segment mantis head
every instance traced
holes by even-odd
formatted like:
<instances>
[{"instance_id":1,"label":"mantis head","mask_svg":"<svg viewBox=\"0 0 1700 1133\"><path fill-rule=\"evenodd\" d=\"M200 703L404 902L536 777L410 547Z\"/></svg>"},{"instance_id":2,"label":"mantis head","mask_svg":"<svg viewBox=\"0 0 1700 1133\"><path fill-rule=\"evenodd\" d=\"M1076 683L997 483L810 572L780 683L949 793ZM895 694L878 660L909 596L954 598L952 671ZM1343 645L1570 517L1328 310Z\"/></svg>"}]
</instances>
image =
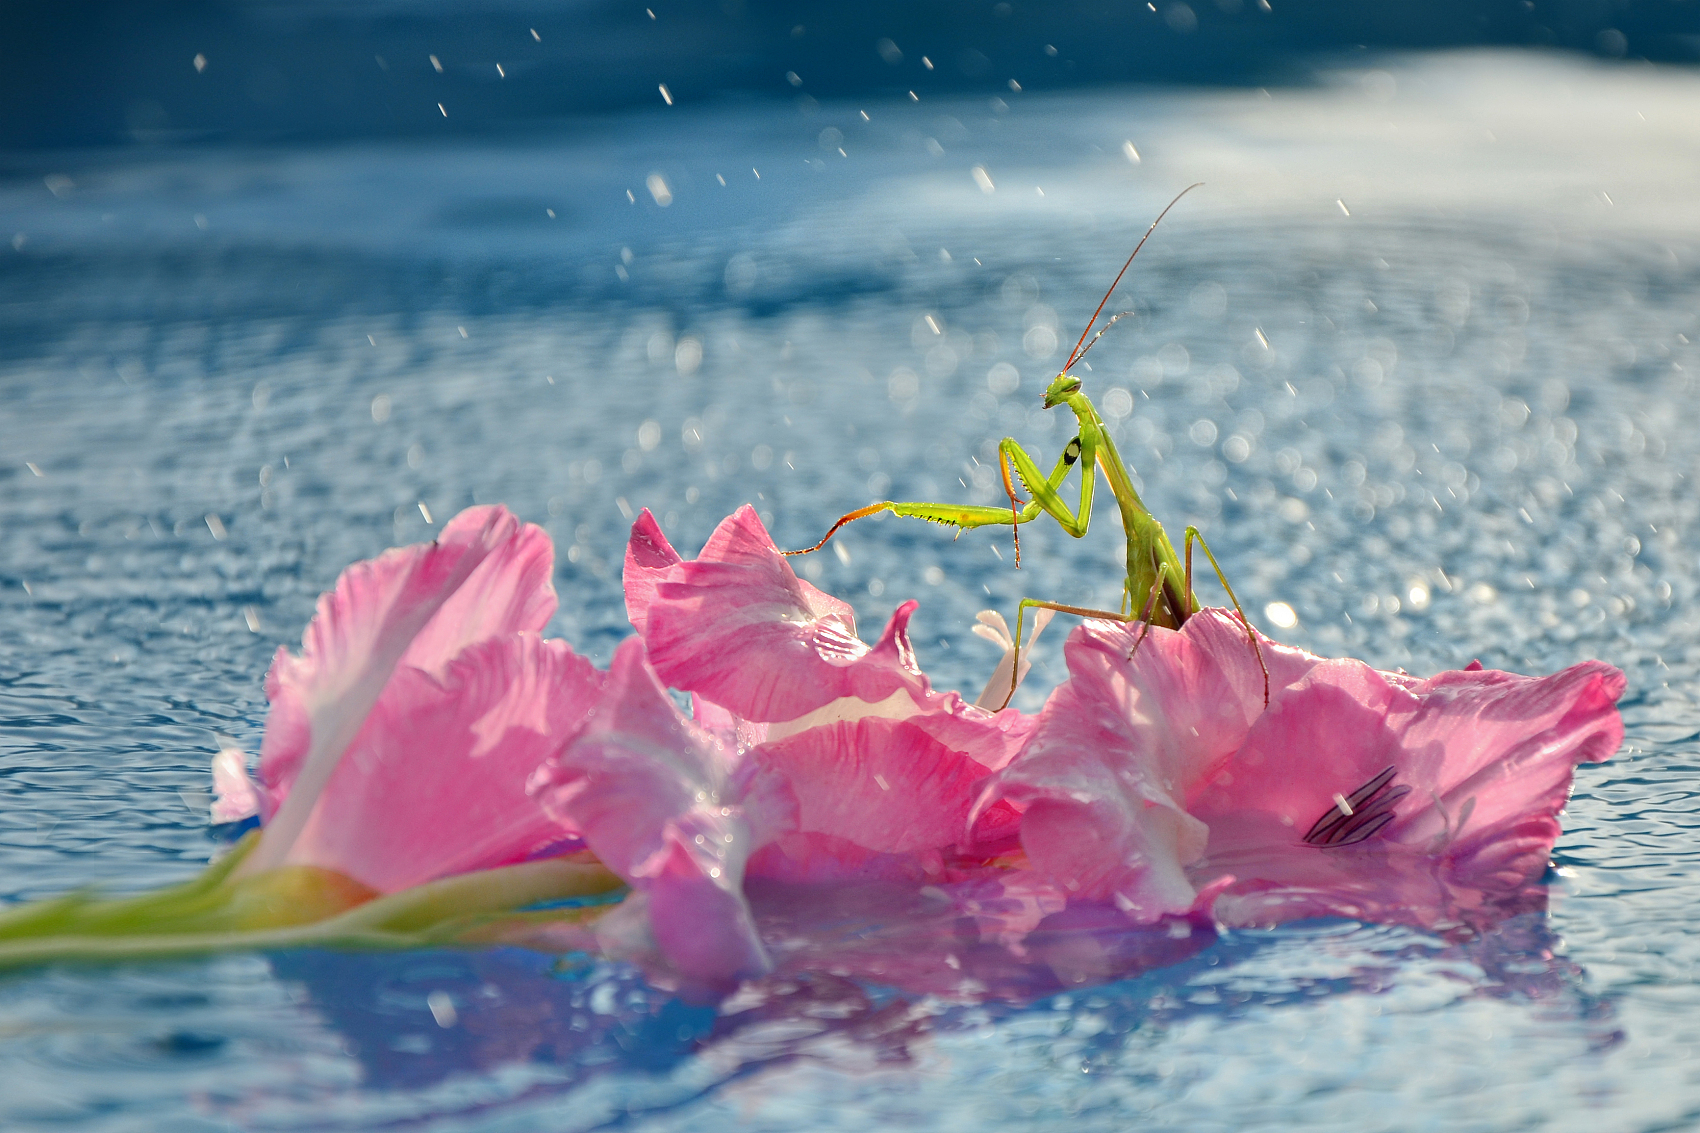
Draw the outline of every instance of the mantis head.
<instances>
[{"instance_id":1,"label":"mantis head","mask_svg":"<svg viewBox=\"0 0 1700 1133\"><path fill-rule=\"evenodd\" d=\"M1081 384L1080 379L1063 371L1056 376L1045 391L1043 405L1045 409L1053 408L1062 403L1071 395L1079 391Z\"/></svg>"}]
</instances>

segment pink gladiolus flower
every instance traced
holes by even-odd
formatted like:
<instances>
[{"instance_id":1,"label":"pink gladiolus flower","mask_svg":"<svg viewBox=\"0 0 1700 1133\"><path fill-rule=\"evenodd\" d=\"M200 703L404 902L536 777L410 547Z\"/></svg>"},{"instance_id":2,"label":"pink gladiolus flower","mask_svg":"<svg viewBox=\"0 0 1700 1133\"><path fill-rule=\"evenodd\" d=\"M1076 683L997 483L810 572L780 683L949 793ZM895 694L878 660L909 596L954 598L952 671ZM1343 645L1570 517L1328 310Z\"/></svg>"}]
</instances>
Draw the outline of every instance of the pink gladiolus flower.
<instances>
[{"instance_id":1,"label":"pink gladiolus flower","mask_svg":"<svg viewBox=\"0 0 1700 1133\"><path fill-rule=\"evenodd\" d=\"M907 637L915 602L900 604L874 645L858 637L851 608L798 578L748 506L721 523L696 560L683 560L645 511L634 526L625 563L626 605L637 636L621 644L607 674L539 633L555 609L548 538L496 506L462 512L432 545L403 548L349 568L320 603L298 657L280 649L266 684L272 706L256 785L230 750L214 760L217 820L258 812L264 833L243 871L296 863L335 869L380 892L520 861L579 839L636 891L596 934L614 952L657 952L674 972L711 987L812 960L800 931L824 886L841 901L884 902L919 927L910 942L977 932L988 974L1026 957L1071 982L1184 953L1191 924L1261 925L1328 915L1468 932L1544 903L1540 885L1576 764L1609 758L1621 741L1621 672L1591 661L1542 679L1471 669L1421 680L1260 640L1272 697L1240 621L1222 610L1200 611L1179 631L1087 621L1068 639L1068 677L1037 717L995 710L1018 676L1008 631L994 614L977 631L1007 647L993 680L976 704L930 687ZM849 967L942 989L968 977L938 957L901 957L872 942ZM1161 926L1129 944L1115 934L1139 926ZM668 689L691 695L688 717Z\"/></svg>"},{"instance_id":2,"label":"pink gladiolus flower","mask_svg":"<svg viewBox=\"0 0 1700 1133\"><path fill-rule=\"evenodd\" d=\"M1236 617L1209 609L1174 631L1087 622L1065 647L1071 678L1052 695L1025 747L980 800L1024 804L1021 839L1033 868L1074 899L1112 902L1137 924L1191 909L1212 898L1219 921L1243 926L1330 915L1432 928L1479 927L1513 913L1541 907L1540 875L1546 867L1576 764L1608 759L1622 741L1622 722L1614 706L1626 683L1618 669L1589 661L1541 679L1473 668L1420 680L1347 660L1325 660L1260 638L1274 696L1264 708L1262 676Z\"/></svg>"},{"instance_id":3,"label":"pink gladiolus flower","mask_svg":"<svg viewBox=\"0 0 1700 1133\"><path fill-rule=\"evenodd\" d=\"M286 864L314 865L339 871L383 893L457 873L511 864L573 833L526 794L527 777L582 724L604 677L563 643L537 637L556 608L548 535L498 507L469 508L445 526L435 543L396 549L345 570L331 593L322 596L298 657L280 647L267 680L270 708L256 788L229 752L215 761L216 818L227 822L256 807L263 823L261 842L240 867L247 874Z\"/></svg>"}]
</instances>

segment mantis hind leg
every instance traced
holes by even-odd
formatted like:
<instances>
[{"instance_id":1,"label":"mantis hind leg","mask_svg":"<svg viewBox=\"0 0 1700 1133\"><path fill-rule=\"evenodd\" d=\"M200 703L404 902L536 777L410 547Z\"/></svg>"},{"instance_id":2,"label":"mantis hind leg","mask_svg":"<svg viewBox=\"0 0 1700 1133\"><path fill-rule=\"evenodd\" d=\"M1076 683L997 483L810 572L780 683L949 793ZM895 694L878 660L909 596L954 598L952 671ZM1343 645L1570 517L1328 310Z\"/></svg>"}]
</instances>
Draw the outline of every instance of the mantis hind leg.
<instances>
[{"instance_id":1,"label":"mantis hind leg","mask_svg":"<svg viewBox=\"0 0 1700 1133\"><path fill-rule=\"evenodd\" d=\"M1158 562L1156 572L1144 606L1139 613L1137 620L1141 625L1141 630L1128 654L1127 660L1131 663L1150 631L1152 615L1155 609L1160 595L1164 593L1168 567L1166 563ZM1124 601L1131 601L1131 594L1124 585ZM1188 592L1190 595L1191 589L1189 582Z\"/></svg>"},{"instance_id":2,"label":"mantis hind leg","mask_svg":"<svg viewBox=\"0 0 1700 1133\"><path fill-rule=\"evenodd\" d=\"M1270 704L1270 674L1257 639L1257 635L1219 564L1198 529L1189 525L1185 533L1185 563L1187 591L1191 594L1192 584L1192 546L1195 540L1203 550L1245 629L1263 677L1265 708Z\"/></svg>"}]
</instances>

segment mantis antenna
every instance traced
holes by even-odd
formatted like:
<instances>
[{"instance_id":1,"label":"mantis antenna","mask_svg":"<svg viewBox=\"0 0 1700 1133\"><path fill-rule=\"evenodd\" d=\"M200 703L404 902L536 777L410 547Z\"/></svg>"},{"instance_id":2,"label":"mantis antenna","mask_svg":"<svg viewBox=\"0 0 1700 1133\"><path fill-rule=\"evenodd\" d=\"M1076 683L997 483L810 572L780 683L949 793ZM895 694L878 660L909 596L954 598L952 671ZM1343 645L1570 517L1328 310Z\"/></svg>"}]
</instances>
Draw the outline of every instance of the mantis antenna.
<instances>
[{"instance_id":1,"label":"mantis antenna","mask_svg":"<svg viewBox=\"0 0 1700 1133\"><path fill-rule=\"evenodd\" d=\"M1192 190L1202 186L1202 181L1188 186L1175 196L1152 223L1138 242L1112 283L1084 329L1080 339L1060 372L1065 373L1091 348L1086 343L1087 337L1115 289L1148 239L1175 204ZM1124 312L1113 317L1104 329L1125 315L1132 312Z\"/></svg>"},{"instance_id":2,"label":"mantis antenna","mask_svg":"<svg viewBox=\"0 0 1700 1133\"><path fill-rule=\"evenodd\" d=\"M1103 309L1144 245L1167 214L1184 196L1205 183L1195 182L1180 191L1158 215L1141 237L1100 301L1057 377L1065 376L1073 365L1080 361L1110 327L1123 318L1136 312L1124 311L1112 316L1089 342L1087 338ZM1012 518L1026 502L1018 498L1006 463L1000 455L1000 470L1005 488L1010 500ZM1020 569L1021 554L1019 520L1011 520L1015 568Z\"/></svg>"}]
</instances>

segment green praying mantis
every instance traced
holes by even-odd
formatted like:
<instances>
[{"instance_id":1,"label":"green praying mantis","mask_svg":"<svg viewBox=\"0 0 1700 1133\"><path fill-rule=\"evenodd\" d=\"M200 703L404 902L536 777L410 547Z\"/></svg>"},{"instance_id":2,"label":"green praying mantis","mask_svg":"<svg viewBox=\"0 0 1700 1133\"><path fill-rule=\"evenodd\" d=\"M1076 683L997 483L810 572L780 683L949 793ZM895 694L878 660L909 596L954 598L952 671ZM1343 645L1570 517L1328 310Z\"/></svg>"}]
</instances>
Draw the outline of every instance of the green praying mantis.
<instances>
[{"instance_id":1,"label":"green praying mantis","mask_svg":"<svg viewBox=\"0 0 1700 1133\"><path fill-rule=\"evenodd\" d=\"M1256 635L1220 565L1196 526L1186 527L1184 565L1163 528L1144 505L1108 430L1071 370L1113 324L1132 312L1114 314L1089 341L1092 329L1131 264L1169 210L1198 183L1179 193L1151 224L1118 273L1063 366L1044 391L1043 408L1065 407L1075 416L1079 431L1067 444L1048 476L1013 437L1004 437L998 445L998 465L1010 506L880 501L840 517L817 544L785 555L802 555L821 549L845 524L884 511L963 529L1005 524L1012 526L1016 568L1020 566L1020 526L1047 513L1074 539L1087 535L1097 478L1100 471L1119 508L1126 539L1126 572L1119 611L1099 610L1024 597L1018 605L1009 691L999 709L1007 706L1016 686L1024 616L1032 608L1144 626L1128 655L1131 660L1153 625L1177 630L1202 607L1192 588L1194 542L1202 548L1238 615L1263 675L1265 705L1269 703L1269 672ZM1081 470L1078 503L1072 511L1058 490L1077 464ZM1032 498L1023 501L1017 494L1017 480Z\"/></svg>"}]
</instances>

